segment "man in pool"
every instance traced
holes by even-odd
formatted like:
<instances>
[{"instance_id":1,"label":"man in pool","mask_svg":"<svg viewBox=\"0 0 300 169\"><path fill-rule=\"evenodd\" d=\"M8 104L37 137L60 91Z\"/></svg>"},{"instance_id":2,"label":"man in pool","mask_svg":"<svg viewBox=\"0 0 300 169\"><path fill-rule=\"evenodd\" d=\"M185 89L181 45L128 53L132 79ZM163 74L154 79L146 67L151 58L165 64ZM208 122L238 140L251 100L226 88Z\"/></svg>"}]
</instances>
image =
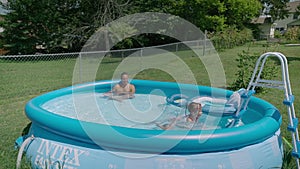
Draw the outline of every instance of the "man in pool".
<instances>
[{"instance_id":1,"label":"man in pool","mask_svg":"<svg viewBox=\"0 0 300 169\"><path fill-rule=\"evenodd\" d=\"M157 123L155 124L162 129L167 130L171 129L176 125L180 123L184 124L182 125L178 125L179 127L183 127L189 129L193 128L194 124L196 124L197 123L199 118L202 114L202 108L200 103L197 103L193 102L189 104L188 104L187 108L190 113L190 114L183 116L178 117L173 119L171 122L172 123L162 125Z\"/></svg>"},{"instance_id":2,"label":"man in pool","mask_svg":"<svg viewBox=\"0 0 300 169\"><path fill-rule=\"evenodd\" d=\"M125 99L127 99L134 98L135 88L135 86L134 85L129 83L128 80L129 76L128 73L124 72L121 75L121 81L117 84L114 86L112 90L103 94L104 96L109 97L109 98L114 100L121 101Z\"/></svg>"}]
</instances>

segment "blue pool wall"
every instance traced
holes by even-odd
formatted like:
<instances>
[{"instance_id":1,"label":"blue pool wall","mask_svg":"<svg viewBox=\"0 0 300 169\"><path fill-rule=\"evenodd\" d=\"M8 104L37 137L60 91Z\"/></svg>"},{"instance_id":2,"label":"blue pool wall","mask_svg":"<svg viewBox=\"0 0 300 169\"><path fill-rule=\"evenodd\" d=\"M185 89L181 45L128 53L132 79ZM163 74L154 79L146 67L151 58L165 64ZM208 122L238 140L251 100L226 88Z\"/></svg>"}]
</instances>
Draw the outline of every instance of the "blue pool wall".
<instances>
[{"instance_id":1,"label":"blue pool wall","mask_svg":"<svg viewBox=\"0 0 300 169\"><path fill-rule=\"evenodd\" d=\"M102 81L77 85L70 87L57 90L37 97L28 102L25 108L26 114L32 122L32 128L30 133L40 137L86 147L89 148L94 148L100 145L101 149L115 150L129 152L139 152L154 153L159 152L167 146L171 144L178 143L173 147L166 151L165 154L192 154L232 150L261 142L273 136L279 130L281 123L281 116L277 109L271 104L259 98L252 97L249 103L249 108L261 113L262 118L252 123L238 127L213 130L196 130L188 131L171 130L166 132L159 130L150 130L129 128L114 126L110 126L88 122L84 122L54 114L41 108L41 105L54 98L75 92L91 92L89 91L103 92L109 90L117 81L109 81ZM186 84L180 84L169 82L161 82L145 80L133 80L130 82L135 85L138 93L149 93L154 90L158 89L164 92L166 96L172 94L180 92L191 97L199 94L207 96L213 95L214 97L221 96L229 97L232 93L232 91L216 88ZM205 140L203 143L201 140Z\"/></svg>"},{"instance_id":2,"label":"blue pool wall","mask_svg":"<svg viewBox=\"0 0 300 169\"><path fill-rule=\"evenodd\" d=\"M193 154L143 154L143 152L122 154L122 152L114 151L107 151L96 148L89 148L42 138L35 138L31 143L26 150L26 154L36 169L45 169L46 166L58 169L58 165L64 166L64 168L80 169L101 168L133 169L139 168L148 169L152 169L189 168L220 169L234 169L249 168L253 169L260 168L281 168L283 161L283 153L282 144L280 141L280 131L277 131L273 136L262 142L237 149L226 151L205 153Z\"/></svg>"}]
</instances>

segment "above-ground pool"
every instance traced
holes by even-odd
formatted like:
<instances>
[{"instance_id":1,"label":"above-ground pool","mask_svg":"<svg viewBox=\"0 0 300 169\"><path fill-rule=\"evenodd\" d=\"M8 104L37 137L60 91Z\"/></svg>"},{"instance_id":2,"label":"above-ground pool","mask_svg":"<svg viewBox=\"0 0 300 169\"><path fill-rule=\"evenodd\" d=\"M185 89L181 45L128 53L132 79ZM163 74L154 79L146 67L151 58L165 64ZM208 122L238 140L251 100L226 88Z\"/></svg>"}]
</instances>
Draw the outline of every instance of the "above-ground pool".
<instances>
[{"instance_id":1,"label":"above-ground pool","mask_svg":"<svg viewBox=\"0 0 300 169\"><path fill-rule=\"evenodd\" d=\"M135 98L122 101L111 100L103 97L103 93L110 90L119 81L102 81L77 85L47 93L37 97L28 102L25 109L26 114L32 123L28 134L18 139L18 143L24 141L24 148L27 158L31 161L33 168L45 168L50 166L54 168L110 168L115 169L124 168L128 169L137 168L155 169L164 168L168 169L187 168L215 168L219 169L238 168L280 168L282 164L283 153L280 133L281 115L273 105L259 98L251 96L246 112L242 115L238 124L228 127L228 123L235 119L229 115L225 116L214 113L212 108L211 113L204 113L199 119L198 123L188 128L178 125L170 130L163 130L156 125L168 123L173 119L186 113L185 107L180 107L167 103L166 97L179 93L191 98L198 96L228 99L233 92L227 90L196 85L144 80L133 80L130 82L136 86Z\"/></svg>"}]
</instances>

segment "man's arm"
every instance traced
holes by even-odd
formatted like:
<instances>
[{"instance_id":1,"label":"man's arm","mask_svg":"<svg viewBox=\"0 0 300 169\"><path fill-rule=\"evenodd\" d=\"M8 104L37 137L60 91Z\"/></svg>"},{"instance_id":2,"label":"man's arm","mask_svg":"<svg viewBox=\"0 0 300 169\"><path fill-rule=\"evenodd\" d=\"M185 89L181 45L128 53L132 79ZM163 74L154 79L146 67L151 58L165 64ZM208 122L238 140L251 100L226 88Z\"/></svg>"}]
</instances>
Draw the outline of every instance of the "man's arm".
<instances>
[{"instance_id":1,"label":"man's arm","mask_svg":"<svg viewBox=\"0 0 300 169\"><path fill-rule=\"evenodd\" d=\"M129 93L130 95L134 95L136 90L135 91L135 86L131 84L130 85L130 89Z\"/></svg>"}]
</instances>

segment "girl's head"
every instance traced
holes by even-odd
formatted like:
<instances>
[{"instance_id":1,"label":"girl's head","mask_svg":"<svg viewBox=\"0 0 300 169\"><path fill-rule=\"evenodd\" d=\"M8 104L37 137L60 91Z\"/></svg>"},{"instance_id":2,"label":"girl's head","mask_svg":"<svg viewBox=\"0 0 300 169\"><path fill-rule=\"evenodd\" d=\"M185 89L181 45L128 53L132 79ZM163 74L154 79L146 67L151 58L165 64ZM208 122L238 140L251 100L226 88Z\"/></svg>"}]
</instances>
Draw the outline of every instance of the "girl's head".
<instances>
[{"instance_id":1,"label":"girl's head","mask_svg":"<svg viewBox=\"0 0 300 169\"><path fill-rule=\"evenodd\" d=\"M202 114L202 107L200 103L197 103L193 102L189 104L187 108L188 108L188 110L192 116L200 117Z\"/></svg>"}]
</instances>

